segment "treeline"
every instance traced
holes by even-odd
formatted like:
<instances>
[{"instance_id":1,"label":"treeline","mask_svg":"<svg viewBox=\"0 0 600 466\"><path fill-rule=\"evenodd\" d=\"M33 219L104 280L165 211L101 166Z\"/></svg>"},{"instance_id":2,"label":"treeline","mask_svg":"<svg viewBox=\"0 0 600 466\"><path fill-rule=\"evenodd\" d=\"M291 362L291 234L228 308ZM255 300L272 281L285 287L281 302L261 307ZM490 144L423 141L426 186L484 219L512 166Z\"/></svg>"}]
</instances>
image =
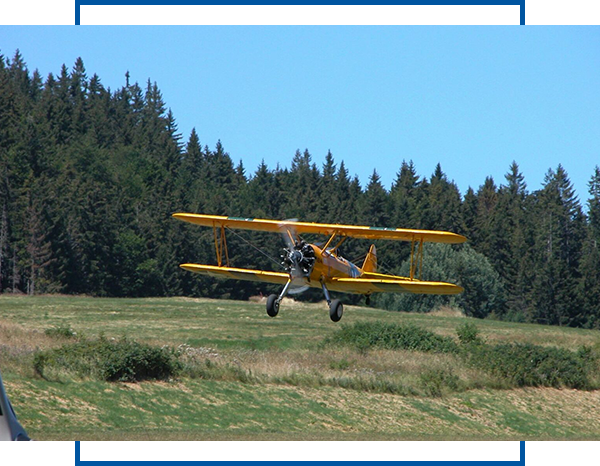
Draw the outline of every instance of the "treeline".
<instances>
[{"instance_id":1,"label":"treeline","mask_svg":"<svg viewBox=\"0 0 600 466\"><path fill-rule=\"evenodd\" d=\"M241 161L235 164L219 141L213 149L201 144L195 129L184 143L172 114L166 107L156 83L132 84L127 73L124 87L113 91L104 87L98 75L88 76L81 58L70 71L64 64L59 74L42 78L36 70L31 74L18 50L12 59L0 58L0 292L89 294L95 296L164 296L179 295L244 298L270 289L253 283L208 279L180 270L180 262L215 263L213 231L172 220L172 212L183 211L240 216L446 230L467 235L470 246L459 246L477 251L476 261L489 263L501 281L491 313L500 318L560 325L600 327L600 170L597 166L591 178L586 216L563 167L549 170L541 189L530 193L516 163L512 164L500 185L489 176L477 190L469 189L463 197L438 164L431 177L419 177L412 162L402 162L390 191L385 188L374 170L366 187L328 152L321 168L312 161L309 151L295 152L290 168L260 166L249 174ZM231 262L237 266L277 270L282 241L267 234L230 231L227 236ZM409 244L382 242L377 244L382 270L396 273L410 254ZM345 243L345 256L360 263L369 244L356 240Z\"/></svg>"}]
</instances>

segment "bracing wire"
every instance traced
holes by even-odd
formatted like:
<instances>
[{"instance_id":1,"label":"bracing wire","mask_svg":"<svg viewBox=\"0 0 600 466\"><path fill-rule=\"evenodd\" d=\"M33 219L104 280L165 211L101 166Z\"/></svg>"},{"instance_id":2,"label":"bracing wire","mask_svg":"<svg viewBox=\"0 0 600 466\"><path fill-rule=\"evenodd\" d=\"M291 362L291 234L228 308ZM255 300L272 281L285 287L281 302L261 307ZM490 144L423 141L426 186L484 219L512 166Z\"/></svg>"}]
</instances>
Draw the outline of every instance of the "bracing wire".
<instances>
[{"instance_id":1,"label":"bracing wire","mask_svg":"<svg viewBox=\"0 0 600 466\"><path fill-rule=\"evenodd\" d=\"M270 260L275 263L280 267L281 267L281 265L280 261L274 258L256 246L239 234L232 229L227 227L225 227L226 229L244 242L269 259Z\"/></svg>"}]
</instances>

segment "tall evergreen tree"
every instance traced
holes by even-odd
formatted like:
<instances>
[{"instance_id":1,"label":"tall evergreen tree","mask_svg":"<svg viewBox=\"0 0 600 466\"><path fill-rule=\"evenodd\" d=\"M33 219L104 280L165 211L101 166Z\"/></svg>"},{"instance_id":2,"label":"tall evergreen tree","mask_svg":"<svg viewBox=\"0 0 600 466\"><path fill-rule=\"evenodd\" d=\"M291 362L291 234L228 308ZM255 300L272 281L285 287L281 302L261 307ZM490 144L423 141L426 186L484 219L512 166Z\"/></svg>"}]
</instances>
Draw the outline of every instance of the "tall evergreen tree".
<instances>
[{"instance_id":1,"label":"tall evergreen tree","mask_svg":"<svg viewBox=\"0 0 600 466\"><path fill-rule=\"evenodd\" d=\"M582 300L582 304L587 321L585 326L600 328L600 169L597 165L589 183L588 215L589 223L587 230L587 236L583 246L582 256L580 268L580 272L581 276L579 290Z\"/></svg>"},{"instance_id":2,"label":"tall evergreen tree","mask_svg":"<svg viewBox=\"0 0 600 466\"><path fill-rule=\"evenodd\" d=\"M390 195L392 205L391 220L396 227L409 228L416 223L417 219L416 206L416 191L419 185L419 178L417 174L412 160L408 163L403 160L396 179L391 188Z\"/></svg>"},{"instance_id":3,"label":"tall evergreen tree","mask_svg":"<svg viewBox=\"0 0 600 466\"><path fill-rule=\"evenodd\" d=\"M536 210L537 226L535 247L536 251L535 265L536 269L536 276L533 284L532 293L533 314L536 321L556 325L579 326L585 321L580 297L577 288L579 277L579 263L581 256L581 248L585 233L583 212L564 168L560 164L556 172L549 170L545 178L544 188L537 195Z\"/></svg>"},{"instance_id":4,"label":"tall evergreen tree","mask_svg":"<svg viewBox=\"0 0 600 466\"><path fill-rule=\"evenodd\" d=\"M520 172L517 164L514 160L505 176L506 185L501 186L498 195L497 213L495 217L494 237L498 239L493 246L496 252L493 256L495 260L494 264L504 281L507 292L507 303L511 315L524 317L527 306L527 298L531 285L532 263L533 259L531 253L533 246L533 241L530 223L527 218L526 202L527 188L524 177Z\"/></svg>"}]
</instances>

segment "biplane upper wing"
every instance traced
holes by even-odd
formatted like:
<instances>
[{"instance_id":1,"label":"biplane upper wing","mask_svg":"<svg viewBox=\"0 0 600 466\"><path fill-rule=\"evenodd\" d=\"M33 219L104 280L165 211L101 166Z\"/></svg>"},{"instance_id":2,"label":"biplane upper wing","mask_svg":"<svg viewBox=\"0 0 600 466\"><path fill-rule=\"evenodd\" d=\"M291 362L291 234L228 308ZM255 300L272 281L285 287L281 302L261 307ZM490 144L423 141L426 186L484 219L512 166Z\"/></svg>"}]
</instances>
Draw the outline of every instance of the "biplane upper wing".
<instances>
[{"instance_id":1,"label":"biplane upper wing","mask_svg":"<svg viewBox=\"0 0 600 466\"><path fill-rule=\"evenodd\" d=\"M299 222L283 221L249 218L218 216L187 213L176 213L172 216L180 220L204 226L211 227L253 230L269 232L282 232L288 227L299 234L320 234L329 236L333 234L364 239L380 239L445 243L455 244L466 242L466 237L451 232L377 227Z\"/></svg>"},{"instance_id":2,"label":"biplane upper wing","mask_svg":"<svg viewBox=\"0 0 600 466\"><path fill-rule=\"evenodd\" d=\"M351 278L332 278L327 284L330 290L350 293L369 294L379 292L404 293L433 294L443 294L448 295L461 293L464 289L460 286L454 284L442 282L434 282L405 279L401 278L397 279Z\"/></svg>"},{"instance_id":3,"label":"biplane upper wing","mask_svg":"<svg viewBox=\"0 0 600 466\"><path fill-rule=\"evenodd\" d=\"M216 266L188 263L179 265L182 268L197 273L216 277L229 278L241 280L254 281L278 284L286 284L289 279L289 274L285 273L236 268L221 266Z\"/></svg>"}]
</instances>

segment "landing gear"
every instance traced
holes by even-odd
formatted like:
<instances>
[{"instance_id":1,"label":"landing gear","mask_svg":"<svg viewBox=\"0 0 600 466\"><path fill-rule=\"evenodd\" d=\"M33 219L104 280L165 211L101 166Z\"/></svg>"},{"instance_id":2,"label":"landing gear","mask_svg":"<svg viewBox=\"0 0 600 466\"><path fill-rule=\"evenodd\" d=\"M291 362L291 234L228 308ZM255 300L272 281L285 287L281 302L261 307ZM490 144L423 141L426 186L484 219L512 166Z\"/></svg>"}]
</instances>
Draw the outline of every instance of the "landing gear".
<instances>
[{"instance_id":1,"label":"landing gear","mask_svg":"<svg viewBox=\"0 0 600 466\"><path fill-rule=\"evenodd\" d=\"M366 298L365 303L368 307L369 306L371 302L371 298L370 295L366 295Z\"/></svg>"},{"instance_id":2,"label":"landing gear","mask_svg":"<svg viewBox=\"0 0 600 466\"><path fill-rule=\"evenodd\" d=\"M321 281L322 290L323 290L325 298L329 306L329 310L330 318L333 322L338 322L342 318L343 312L343 304L339 299L331 300L329 293L323 281Z\"/></svg>"},{"instance_id":3,"label":"landing gear","mask_svg":"<svg viewBox=\"0 0 600 466\"><path fill-rule=\"evenodd\" d=\"M273 294L268 297L266 307L267 313L270 317L274 317L278 314L279 310L279 305L280 303L278 299L278 295L274 294Z\"/></svg>"},{"instance_id":4,"label":"landing gear","mask_svg":"<svg viewBox=\"0 0 600 466\"><path fill-rule=\"evenodd\" d=\"M280 303L287 293L290 287L292 280L291 282L291 278L286 284L283 289L280 295L273 294L268 297L266 305L267 314L271 317L275 317L278 314L279 310Z\"/></svg>"},{"instance_id":5,"label":"landing gear","mask_svg":"<svg viewBox=\"0 0 600 466\"><path fill-rule=\"evenodd\" d=\"M331 301L330 305L329 310L330 317L333 322L337 322L342 318L343 312L343 306L342 302L338 299L334 299L336 300Z\"/></svg>"}]
</instances>

